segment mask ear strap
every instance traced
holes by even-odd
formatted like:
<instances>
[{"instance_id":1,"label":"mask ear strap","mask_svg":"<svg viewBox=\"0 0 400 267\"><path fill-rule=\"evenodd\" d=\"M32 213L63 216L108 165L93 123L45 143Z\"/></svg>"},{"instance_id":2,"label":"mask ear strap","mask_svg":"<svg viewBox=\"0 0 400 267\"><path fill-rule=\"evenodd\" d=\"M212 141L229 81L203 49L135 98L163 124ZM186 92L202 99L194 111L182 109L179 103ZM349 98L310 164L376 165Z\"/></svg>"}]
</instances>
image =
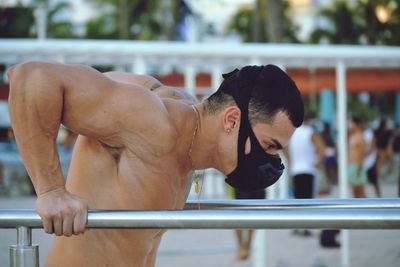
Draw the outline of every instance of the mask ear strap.
<instances>
[{"instance_id":1,"label":"mask ear strap","mask_svg":"<svg viewBox=\"0 0 400 267\"><path fill-rule=\"evenodd\" d=\"M228 73L222 74L222 76L225 80L237 73L237 72L240 70L236 68L236 69Z\"/></svg>"},{"instance_id":2,"label":"mask ear strap","mask_svg":"<svg viewBox=\"0 0 400 267\"><path fill-rule=\"evenodd\" d=\"M239 130L238 147L238 163L243 161L246 155L245 152L245 146L246 142L252 131L248 116L248 110L250 97L251 93L250 90L245 91L244 88L240 88L241 84L237 84L238 88L242 90L240 95L239 96L235 95L233 95L233 97L236 103L241 111L241 121Z\"/></svg>"}]
</instances>

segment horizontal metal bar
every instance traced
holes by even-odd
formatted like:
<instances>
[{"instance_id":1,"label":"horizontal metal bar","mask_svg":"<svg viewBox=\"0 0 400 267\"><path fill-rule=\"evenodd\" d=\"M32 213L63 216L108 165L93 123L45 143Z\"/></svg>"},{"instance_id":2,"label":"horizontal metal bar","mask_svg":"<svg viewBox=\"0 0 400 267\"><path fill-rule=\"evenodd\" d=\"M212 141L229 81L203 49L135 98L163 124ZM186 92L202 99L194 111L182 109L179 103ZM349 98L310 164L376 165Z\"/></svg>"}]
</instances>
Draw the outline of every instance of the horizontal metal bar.
<instances>
[{"instance_id":1,"label":"horizontal metal bar","mask_svg":"<svg viewBox=\"0 0 400 267\"><path fill-rule=\"evenodd\" d=\"M398 47L346 45L322 45L288 44L231 44L228 46L224 43L196 43L149 41L121 41L99 40L50 40L38 41L35 39L0 39L0 51L2 55L12 52L16 52L23 55L28 53L53 54L62 52L74 55L84 52L91 54L96 53L110 55L136 55L138 54L148 56L156 55L167 56L204 56L211 57L216 56L220 57L229 56L239 57L244 56L262 56L276 58L320 58L324 59L331 58L335 59L340 58L358 58L367 59L371 61L377 59L398 59L400 51Z\"/></svg>"},{"instance_id":2,"label":"horizontal metal bar","mask_svg":"<svg viewBox=\"0 0 400 267\"><path fill-rule=\"evenodd\" d=\"M185 206L185 210L195 210L199 208L203 210L218 209L239 209L243 210L274 209L293 209L297 208L306 209L333 208L341 209L356 208L395 208L400 209L400 198L382 198L378 199L372 198L366 198L362 199L298 199L276 200L261 199L231 200L210 200L188 201Z\"/></svg>"},{"instance_id":3,"label":"horizontal metal bar","mask_svg":"<svg viewBox=\"0 0 400 267\"><path fill-rule=\"evenodd\" d=\"M111 65L131 64L137 56L145 57L145 62L151 65L156 65L183 66L187 64L194 64L197 68L206 69L213 64L218 64L226 67L239 64L248 64L252 58L259 58L260 62L264 61L283 64L287 67L335 67L338 59L343 60L347 67L368 68L372 67L387 68L400 67L400 47L345 45L316 45L294 44L253 44L199 43L173 42L147 41L75 40L62 40L12 39L0 39L0 62L10 64L31 60L60 61L67 63L74 63L94 65L102 64Z\"/></svg>"},{"instance_id":4,"label":"horizontal metal bar","mask_svg":"<svg viewBox=\"0 0 400 267\"><path fill-rule=\"evenodd\" d=\"M333 209L322 208L318 209L252 210L195 210L151 211L89 211L87 228L128 228L151 229L233 229L238 228L261 229L291 229L296 228L319 229L400 229L400 209L359 209L355 208L341 209ZM42 228L42 221L35 211L31 210L0 210L0 228L13 228L19 226L25 226L35 228Z\"/></svg>"}]
</instances>

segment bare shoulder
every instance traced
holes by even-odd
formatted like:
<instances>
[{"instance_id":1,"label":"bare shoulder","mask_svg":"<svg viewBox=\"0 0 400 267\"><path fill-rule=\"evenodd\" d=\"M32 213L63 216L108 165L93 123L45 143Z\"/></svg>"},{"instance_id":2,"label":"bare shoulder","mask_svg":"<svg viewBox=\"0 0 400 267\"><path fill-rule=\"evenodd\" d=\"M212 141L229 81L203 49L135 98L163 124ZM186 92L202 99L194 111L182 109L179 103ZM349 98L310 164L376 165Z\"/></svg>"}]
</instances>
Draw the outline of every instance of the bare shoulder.
<instances>
[{"instance_id":1,"label":"bare shoulder","mask_svg":"<svg viewBox=\"0 0 400 267\"><path fill-rule=\"evenodd\" d=\"M100 136L92 134L87 136L93 137L110 148L116 148L120 149L127 148L133 152L146 150L149 151L156 151L155 147L162 148L161 144L170 136L174 133L174 126L170 119L169 111L162 100L154 93L140 85L134 84L115 82L113 88L110 93L99 101L108 103L107 106L98 105L96 101L92 104L96 106L96 110L103 115L91 119L94 126L94 132L106 132L107 134Z\"/></svg>"},{"instance_id":2,"label":"bare shoulder","mask_svg":"<svg viewBox=\"0 0 400 267\"><path fill-rule=\"evenodd\" d=\"M161 87L156 90L155 91L160 98L169 98L177 100L180 100L187 104L191 105L198 104L199 101L193 96L189 94L186 90L172 87L168 87L164 86L165 87Z\"/></svg>"},{"instance_id":3,"label":"bare shoulder","mask_svg":"<svg viewBox=\"0 0 400 267\"><path fill-rule=\"evenodd\" d=\"M180 99L179 100L170 98L162 98L162 101L168 113L168 119L173 128L173 131L178 132L180 132L180 129L184 126L187 116L188 113L192 110L191 106L192 104L187 102Z\"/></svg>"},{"instance_id":4,"label":"bare shoulder","mask_svg":"<svg viewBox=\"0 0 400 267\"><path fill-rule=\"evenodd\" d=\"M134 121L139 120L146 123L147 128L151 125L156 125L157 127L166 126L170 124L169 119L170 114L164 101L155 93L146 89L139 85L133 85L121 84L120 99L120 103L127 102L119 108L124 107L126 112L126 118L130 118L134 120Z\"/></svg>"}]
</instances>

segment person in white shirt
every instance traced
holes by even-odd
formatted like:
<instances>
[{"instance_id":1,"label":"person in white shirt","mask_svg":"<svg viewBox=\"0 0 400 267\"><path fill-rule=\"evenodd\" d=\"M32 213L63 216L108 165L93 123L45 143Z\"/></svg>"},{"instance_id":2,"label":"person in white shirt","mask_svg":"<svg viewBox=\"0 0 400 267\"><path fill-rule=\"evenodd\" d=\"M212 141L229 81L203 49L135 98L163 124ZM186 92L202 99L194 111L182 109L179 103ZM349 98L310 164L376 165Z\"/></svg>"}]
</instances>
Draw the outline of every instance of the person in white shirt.
<instances>
[{"instance_id":1,"label":"person in white shirt","mask_svg":"<svg viewBox=\"0 0 400 267\"><path fill-rule=\"evenodd\" d=\"M301 199L309 199L315 197L315 178L322 165L324 158L325 145L321 137L313 128L310 124L311 119L314 118L312 114L306 116L303 125L296 129L289 143L287 156L290 175L293 179L293 188L294 198ZM306 230L303 235L307 235L310 233Z\"/></svg>"}]
</instances>

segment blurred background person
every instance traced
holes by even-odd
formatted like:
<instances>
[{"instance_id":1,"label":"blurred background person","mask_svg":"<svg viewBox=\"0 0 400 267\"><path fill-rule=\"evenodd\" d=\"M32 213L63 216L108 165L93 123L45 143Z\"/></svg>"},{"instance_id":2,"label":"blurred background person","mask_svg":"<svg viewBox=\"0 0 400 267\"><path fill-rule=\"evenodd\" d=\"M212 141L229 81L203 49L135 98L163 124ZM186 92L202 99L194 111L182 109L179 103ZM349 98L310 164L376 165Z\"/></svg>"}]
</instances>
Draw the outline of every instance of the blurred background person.
<instances>
[{"instance_id":1,"label":"blurred background person","mask_svg":"<svg viewBox=\"0 0 400 267\"><path fill-rule=\"evenodd\" d=\"M287 156L290 176L292 177L294 198L299 199L310 199L315 197L316 187L316 177L320 169L321 169L325 154L325 146L321 137L314 129L311 124L312 119L315 117L310 113L306 115L302 127L297 128L290 141L287 152ZM310 235L309 230L295 230L294 233L306 236Z\"/></svg>"},{"instance_id":2,"label":"blurred background person","mask_svg":"<svg viewBox=\"0 0 400 267\"><path fill-rule=\"evenodd\" d=\"M393 169L395 177L397 178L398 186L398 197L400 197L400 124L399 126L398 124L393 133L393 136L391 146L393 153L394 169Z\"/></svg>"},{"instance_id":3,"label":"blurred background person","mask_svg":"<svg viewBox=\"0 0 400 267\"><path fill-rule=\"evenodd\" d=\"M392 131L387 127L387 123L386 119L382 118L380 122L379 126L375 133L377 152L377 169L378 179L382 178L390 173L392 169L393 165L393 159L391 151L391 147L389 146L392 135ZM379 181L377 181L377 190L380 191L379 186Z\"/></svg>"},{"instance_id":4,"label":"blurred background person","mask_svg":"<svg viewBox=\"0 0 400 267\"><path fill-rule=\"evenodd\" d=\"M365 190L365 186L367 182L367 174L363 164L367 153L367 148L363 133L363 127L362 120L357 117L353 117L349 122L349 131L348 154L348 178L352 188L353 197L358 198L366 198Z\"/></svg>"},{"instance_id":5,"label":"blurred background person","mask_svg":"<svg viewBox=\"0 0 400 267\"><path fill-rule=\"evenodd\" d=\"M324 155L324 167L325 175L327 179L329 186L331 186L337 184L337 154L336 145L332 136L330 124L325 122L323 125L323 129L321 133L321 137L323 142L325 146Z\"/></svg>"},{"instance_id":6,"label":"blurred background person","mask_svg":"<svg viewBox=\"0 0 400 267\"><path fill-rule=\"evenodd\" d=\"M374 188L375 193L376 197L381 197L381 191L378 182L377 159L377 155L376 140L373 129L367 125L369 124L367 123L363 123L363 136L365 141L366 147L366 156L363 164L365 169L367 173L367 179L368 181Z\"/></svg>"},{"instance_id":7,"label":"blurred background person","mask_svg":"<svg viewBox=\"0 0 400 267\"><path fill-rule=\"evenodd\" d=\"M237 252L236 259L242 261L248 259L249 257L251 247L251 243L253 238L254 230L252 229L238 229L240 230L235 230L236 238L238 244L238 248ZM251 192L241 192L232 188L236 200L237 199L265 199L266 197L266 190L263 190Z\"/></svg>"}]
</instances>

